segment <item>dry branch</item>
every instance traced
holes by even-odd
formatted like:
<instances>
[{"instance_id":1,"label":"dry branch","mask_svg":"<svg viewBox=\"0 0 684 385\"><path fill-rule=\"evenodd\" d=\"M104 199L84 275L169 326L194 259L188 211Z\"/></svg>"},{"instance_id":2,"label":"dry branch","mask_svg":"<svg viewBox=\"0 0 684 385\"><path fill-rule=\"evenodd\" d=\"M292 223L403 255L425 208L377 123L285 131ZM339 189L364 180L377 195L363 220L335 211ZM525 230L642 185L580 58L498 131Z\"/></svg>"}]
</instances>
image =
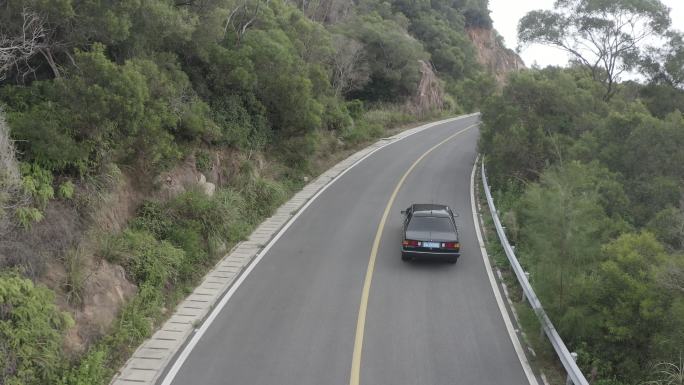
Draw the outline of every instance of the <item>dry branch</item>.
<instances>
[{"instance_id":1,"label":"dry branch","mask_svg":"<svg viewBox=\"0 0 684 385\"><path fill-rule=\"evenodd\" d=\"M21 176L15 150L14 144L10 136L10 130L5 120L2 109L0 107L0 238L12 228L13 222L13 213L15 209L28 203L28 198L23 192L21 185Z\"/></svg>"},{"instance_id":2,"label":"dry branch","mask_svg":"<svg viewBox=\"0 0 684 385\"><path fill-rule=\"evenodd\" d=\"M36 68L32 65L30 61L34 56L39 54L43 56L52 70L55 77L59 77L60 74L54 59L53 53L53 49L56 45L51 41L51 33L44 18L32 11L25 9L22 12L23 23L20 31L15 31L14 36L8 31L4 30L0 26L0 80L4 80L10 72L15 71L19 77L23 78L35 72Z\"/></svg>"}]
</instances>

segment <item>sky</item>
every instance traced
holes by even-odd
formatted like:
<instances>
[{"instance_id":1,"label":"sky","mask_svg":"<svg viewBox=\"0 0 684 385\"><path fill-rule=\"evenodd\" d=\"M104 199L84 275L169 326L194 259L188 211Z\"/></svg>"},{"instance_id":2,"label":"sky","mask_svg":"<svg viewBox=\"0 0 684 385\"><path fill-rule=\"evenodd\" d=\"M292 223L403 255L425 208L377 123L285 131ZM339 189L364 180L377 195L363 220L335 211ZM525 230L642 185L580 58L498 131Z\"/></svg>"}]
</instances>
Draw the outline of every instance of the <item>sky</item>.
<instances>
[{"instance_id":1,"label":"sky","mask_svg":"<svg viewBox=\"0 0 684 385\"><path fill-rule=\"evenodd\" d=\"M503 37L507 47L515 50L517 46L517 29L518 21L529 11L540 9L552 9L554 0L489 0L489 7L493 21L494 27ZM568 58L567 54L561 50L540 45L532 45L521 48L520 55L527 66L530 67L535 64L544 67L548 65L557 65L562 66L567 64ZM660 0L671 9L670 14L672 21L672 27L684 32L684 0Z\"/></svg>"}]
</instances>

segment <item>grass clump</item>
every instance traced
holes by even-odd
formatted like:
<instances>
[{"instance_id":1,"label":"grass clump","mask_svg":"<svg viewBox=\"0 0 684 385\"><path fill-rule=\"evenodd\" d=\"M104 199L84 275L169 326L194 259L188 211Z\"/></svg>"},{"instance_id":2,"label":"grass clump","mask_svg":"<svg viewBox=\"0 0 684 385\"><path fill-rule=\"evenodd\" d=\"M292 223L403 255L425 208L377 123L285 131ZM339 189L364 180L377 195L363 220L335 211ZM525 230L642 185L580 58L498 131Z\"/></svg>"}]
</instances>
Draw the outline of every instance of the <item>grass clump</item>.
<instances>
[{"instance_id":1,"label":"grass clump","mask_svg":"<svg viewBox=\"0 0 684 385\"><path fill-rule=\"evenodd\" d=\"M65 254L63 262L66 274L63 285L63 288L66 294L66 301L73 305L81 305L83 301L83 296L87 279L85 272L83 250L77 247L77 248L70 250Z\"/></svg>"}]
</instances>

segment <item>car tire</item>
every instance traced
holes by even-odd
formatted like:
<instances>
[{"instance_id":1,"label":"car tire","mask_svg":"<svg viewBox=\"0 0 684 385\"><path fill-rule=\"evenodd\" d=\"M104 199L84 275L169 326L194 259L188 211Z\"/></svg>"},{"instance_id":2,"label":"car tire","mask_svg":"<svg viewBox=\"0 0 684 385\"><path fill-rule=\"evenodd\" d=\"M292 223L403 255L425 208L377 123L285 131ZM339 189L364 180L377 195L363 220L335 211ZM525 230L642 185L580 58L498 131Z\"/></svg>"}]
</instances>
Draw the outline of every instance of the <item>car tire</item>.
<instances>
[{"instance_id":1,"label":"car tire","mask_svg":"<svg viewBox=\"0 0 684 385\"><path fill-rule=\"evenodd\" d=\"M455 264L458 260L458 258L453 258L455 259L448 260L448 263L453 264Z\"/></svg>"},{"instance_id":2,"label":"car tire","mask_svg":"<svg viewBox=\"0 0 684 385\"><path fill-rule=\"evenodd\" d=\"M410 259L410 257L406 255L402 254L401 258L403 262L404 261L409 261Z\"/></svg>"}]
</instances>

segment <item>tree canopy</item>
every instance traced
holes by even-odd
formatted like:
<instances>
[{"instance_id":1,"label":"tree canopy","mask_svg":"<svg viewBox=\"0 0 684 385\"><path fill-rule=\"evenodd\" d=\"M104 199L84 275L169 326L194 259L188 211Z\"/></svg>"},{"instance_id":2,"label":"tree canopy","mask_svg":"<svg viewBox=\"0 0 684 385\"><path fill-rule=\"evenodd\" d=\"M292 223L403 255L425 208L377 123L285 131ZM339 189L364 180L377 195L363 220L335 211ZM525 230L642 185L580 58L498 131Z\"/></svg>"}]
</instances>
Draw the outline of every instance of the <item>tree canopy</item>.
<instances>
[{"instance_id":1,"label":"tree canopy","mask_svg":"<svg viewBox=\"0 0 684 385\"><path fill-rule=\"evenodd\" d=\"M554 4L554 10L539 10L530 12L519 21L518 34L521 44L539 43L556 47L568 52L578 62L590 71L593 78L601 82L605 89L604 99L610 99L615 92L616 83L620 81L620 75L636 66L647 39L652 36L664 34L670 25L669 9L659 0L557 0Z\"/></svg>"}]
</instances>

